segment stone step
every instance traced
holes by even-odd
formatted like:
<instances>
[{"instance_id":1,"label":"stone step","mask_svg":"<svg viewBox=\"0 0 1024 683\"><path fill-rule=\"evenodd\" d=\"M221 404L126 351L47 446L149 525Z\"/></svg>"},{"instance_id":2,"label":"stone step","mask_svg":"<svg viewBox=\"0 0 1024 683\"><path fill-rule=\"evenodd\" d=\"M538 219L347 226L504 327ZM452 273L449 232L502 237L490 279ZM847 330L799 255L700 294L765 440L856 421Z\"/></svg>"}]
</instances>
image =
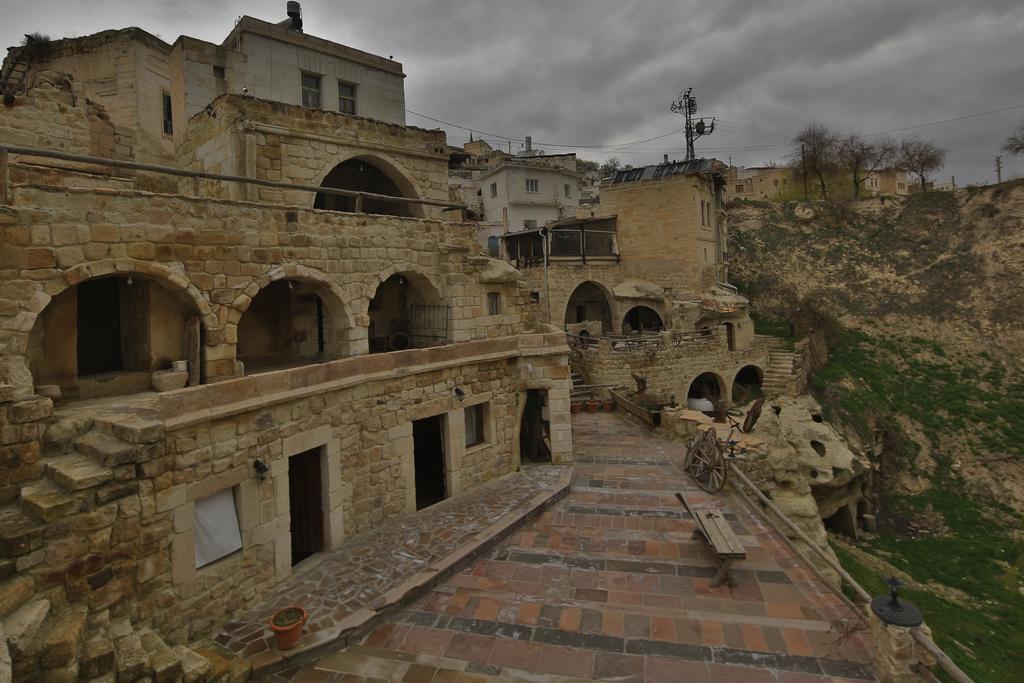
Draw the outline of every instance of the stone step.
<instances>
[{"instance_id":1,"label":"stone step","mask_svg":"<svg viewBox=\"0 0 1024 683\"><path fill-rule=\"evenodd\" d=\"M33 652L38 645L38 637L50 610L50 601L45 599L41 599L28 602L3 619L3 631L7 640L8 650L13 661L20 661Z\"/></svg>"},{"instance_id":2,"label":"stone step","mask_svg":"<svg viewBox=\"0 0 1024 683\"><path fill-rule=\"evenodd\" d=\"M41 548L43 527L26 515L19 505L15 504L0 508L0 557L10 558L22 556Z\"/></svg>"},{"instance_id":3,"label":"stone step","mask_svg":"<svg viewBox=\"0 0 1024 683\"><path fill-rule=\"evenodd\" d=\"M74 416L57 419L49 425L44 434L42 440L46 450L53 450L57 452L62 452L71 447L74 440L88 432L93 426L93 419L80 416Z\"/></svg>"},{"instance_id":4,"label":"stone step","mask_svg":"<svg viewBox=\"0 0 1024 683\"><path fill-rule=\"evenodd\" d=\"M31 517L40 522L48 522L78 512L80 505L80 499L61 490L52 482L45 480L23 487L21 491L21 499L22 509Z\"/></svg>"},{"instance_id":5,"label":"stone step","mask_svg":"<svg viewBox=\"0 0 1024 683\"><path fill-rule=\"evenodd\" d=\"M0 584L0 618L8 616L27 602L34 594L35 583L33 577L21 575L12 578Z\"/></svg>"},{"instance_id":6,"label":"stone step","mask_svg":"<svg viewBox=\"0 0 1024 683\"><path fill-rule=\"evenodd\" d=\"M452 658L421 655L360 645L354 645L328 656L318 662L317 667L342 674L341 680L346 680L351 676L360 677L367 680L378 679L398 681L411 680L408 676L416 676L415 680L458 681L462 683L500 683L525 680L521 678L509 676L498 667L490 667L493 671L467 671L468 661Z\"/></svg>"},{"instance_id":7,"label":"stone step","mask_svg":"<svg viewBox=\"0 0 1024 683\"><path fill-rule=\"evenodd\" d=\"M151 677L152 683L172 683L181 679L183 675L183 667L180 658L175 651L165 644L162 638L150 629L141 629L139 633L140 641L148 656L152 672Z\"/></svg>"},{"instance_id":8,"label":"stone step","mask_svg":"<svg viewBox=\"0 0 1024 683\"><path fill-rule=\"evenodd\" d=\"M92 458L76 453L49 459L45 463L47 473L59 486L68 491L79 491L84 489L93 488L109 482L113 479L113 472L107 467L99 465Z\"/></svg>"},{"instance_id":9,"label":"stone step","mask_svg":"<svg viewBox=\"0 0 1024 683\"><path fill-rule=\"evenodd\" d=\"M65 612L51 622L47 636L42 640L40 655L40 666L44 669L55 669L69 666L76 660L86 626L88 611L87 607L76 607Z\"/></svg>"},{"instance_id":10,"label":"stone step","mask_svg":"<svg viewBox=\"0 0 1024 683\"><path fill-rule=\"evenodd\" d=\"M80 671L79 675L82 679L91 680L107 675L114 676L116 660L114 642L106 631L90 636L84 644L79 662Z\"/></svg>"},{"instance_id":11,"label":"stone step","mask_svg":"<svg viewBox=\"0 0 1024 683\"><path fill-rule=\"evenodd\" d=\"M116 672L118 681L135 681L141 678L149 676L151 671L148 655L136 633L133 632L118 638L114 642Z\"/></svg>"},{"instance_id":12,"label":"stone step","mask_svg":"<svg viewBox=\"0 0 1024 683\"><path fill-rule=\"evenodd\" d=\"M183 645L178 645L173 648L181 662L183 673L183 679L184 683L197 683L208 680L208 674L211 669L211 665L210 660L191 649Z\"/></svg>"},{"instance_id":13,"label":"stone step","mask_svg":"<svg viewBox=\"0 0 1024 683\"><path fill-rule=\"evenodd\" d=\"M80 452L94 458L106 467L111 467L138 462L139 450L135 445L125 442L115 437L100 431L92 431L76 440L76 445Z\"/></svg>"},{"instance_id":14,"label":"stone step","mask_svg":"<svg viewBox=\"0 0 1024 683\"><path fill-rule=\"evenodd\" d=\"M207 639L199 642L190 644L191 649L197 654L207 660L209 664L209 669L204 680L228 683L242 683L249 680L252 674L252 663L212 640Z\"/></svg>"}]
</instances>

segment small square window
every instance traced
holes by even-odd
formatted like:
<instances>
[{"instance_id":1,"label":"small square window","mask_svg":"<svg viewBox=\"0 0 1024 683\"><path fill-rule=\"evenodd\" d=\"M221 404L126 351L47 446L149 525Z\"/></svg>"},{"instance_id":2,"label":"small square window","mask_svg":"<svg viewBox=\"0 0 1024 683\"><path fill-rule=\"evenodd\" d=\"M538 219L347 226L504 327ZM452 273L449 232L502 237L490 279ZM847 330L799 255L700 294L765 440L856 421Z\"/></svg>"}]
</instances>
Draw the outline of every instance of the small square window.
<instances>
[{"instance_id":1,"label":"small square window","mask_svg":"<svg viewBox=\"0 0 1024 683\"><path fill-rule=\"evenodd\" d=\"M162 92L162 119L163 133L166 135L173 135L173 126L172 103L170 94L166 92Z\"/></svg>"},{"instance_id":2,"label":"small square window","mask_svg":"<svg viewBox=\"0 0 1024 683\"><path fill-rule=\"evenodd\" d=\"M195 560L197 569L242 549L242 545L234 493L234 489L229 488L195 501L194 505L195 523Z\"/></svg>"},{"instance_id":3,"label":"small square window","mask_svg":"<svg viewBox=\"0 0 1024 683\"><path fill-rule=\"evenodd\" d=\"M226 78L226 71L224 66L217 65L213 65L213 74L216 79L222 80Z\"/></svg>"},{"instance_id":4,"label":"small square window","mask_svg":"<svg viewBox=\"0 0 1024 683\"><path fill-rule=\"evenodd\" d=\"M465 416L465 444L467 448L484 443L485 439L485 417L486 415L485 404L479 404L465 408L464 412Z\"/></svg>"},{"instance_id":5,"label":"small square window","mask_svg":"<svg viewBox=\"0 0 1024 683\"><path fill-rule=\"evenodd\" d=\"M530 301L532 303L540 303L541 298L540 297L540 291L531 291L529 295Z\"/></svg>"},{"instance_id":6,"label":"small square window","mask_svg":"<svg viewBox=\"0 0 1024 683\"><path fill-rule=\"evenodd\" d=\"M539 179L532 179L528 178L526 181L526 192L531 193L539 193Z\"/></svg>"},{"instance_id":7,"label":"small square window","mask_svg":"<svg viewBox=\"0 0 1024 683\"><path fill-rule=\"evenodd\" d=\"M524 219L524 230L532 230L536 229L537 225L537 221L530 219Z\"/></svg>"},{"instance_id":8,"label":"small square window","mask_svg":"<svg viewBox=\"0 0 1024 683\"><path fill-rule=\"evenodd\" d=\"M354 115L356 114L356 86L350 83L338 82L339 98L339 112Z\"/></svg>"},{"instance_id":9,"label":"small square window","mask_svg":"<svg viewBox=\"0 0 1024 683\"><path fill-rule=\"evenodd\" d=\"M564 195L567 199L571 197L571 188L569 184L564 184Z\"/></svg>"},{"instance_id":10,"label":"small square window","mask_svg":"<svg viewBox=\"0 0 1024 683\"><path fill-rule=\"evenodd\" d=\"M487 292L487 303L488 315L499 315L501 312L501 295L497 292Z\"/></svg>"},{"instance_id":11,"label":"small square window","mask_svg":"<svg viewBox=\"0 0 1024 683\"><path fill-rule=\"evenodd\" d=\"M302 106L310 108L320 108L322 100L321 95L321 76L314 74L302 73L301 78L301 90Z\"/></svg>"},{"instance_id":12,"label":"small square window","mask_svg":"<svg viewBox=\"0 0 1024 683\"><path fill-rule=\"evenodd\" d=\"M497 186L496 182L490 184L490 195L492 198L496 198L498 194Z\"/></svg>"}]
</instances>

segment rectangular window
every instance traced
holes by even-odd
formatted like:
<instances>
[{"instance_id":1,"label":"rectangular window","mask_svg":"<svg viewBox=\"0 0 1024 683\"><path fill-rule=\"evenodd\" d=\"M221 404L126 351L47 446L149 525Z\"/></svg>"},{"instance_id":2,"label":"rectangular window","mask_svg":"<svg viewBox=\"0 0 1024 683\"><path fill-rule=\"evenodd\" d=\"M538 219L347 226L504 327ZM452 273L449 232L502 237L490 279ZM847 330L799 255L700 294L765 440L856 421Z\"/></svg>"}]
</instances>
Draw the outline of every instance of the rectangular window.
<instances>
[{"instance_id":1,"label":"rectangular window","mask_svg":"<svg viewBox=\"0 0 1024 683\"><path fill-rule=\"evenodd\" d=\"M526 178L526 192L531 193L539 193L539 179Z\"/></svg>"},{"instance_id":2,"label":"rectangular window","mask_svg":"<svg viewBox=\"0 0 1024 683\"><path fill-rule=\"evenodd\" d=\"M537 225L537 220L525 219L524 222L524 230L532 230L536 229Z\"/></svg>"},{"instance_id":3,"label":"rectangular window","mask_svg":"<svg viewBox=\"0 0 1024 683\"><path fill-rule=\"evenodd\" d=\"M464 409L465 419L465 445L468 448L485 442L485 404L479 404Z\"/></svg>"},{"instance_id":4,"label":"rectangular window","mask_svg":"<svg viewBox=\"0 0 1024 683\"><path fill-rule=\"evenodd\" d=\"M303 72L301 75L301 90L302 106L310 108L320 108L322 100L321 95L321 77L315 74L311 74Z\"/></svg>"},{"instance_id":5,"label":"rectangular window","mask_svg":"<svg viewBox=\"0 0 1024 683\"><path fill-rule=\"evenodd\" d=\"M569 184L564 184L564 195L567 199L571 197L571 189Z\"/></svg>"},{"instance_id":6,"label":"rectangular window","mask_svg":"<svg viewBox=\"0 0 1024 683\"><path fill-rule=\"evenodd\" d=\"M744 191L744 186L741 184L739 184L735 186L735 192L738 193L743 193Z\"/></svg>"},{"instance_id":7,"label":"rectangular window","mask_svg":"<svg viewBox=\"0 0 1024 683\"><path fill-rule=\"evenodd\" d=\"M211 68L213 69L213 74L216 79L223 80L226 78L226 71L224 66L215 65Z\"/></svg>"},{"instance_id":8,"label":"rectangular window","mask_svg":"<svg viewBox=\"0 0 1024 683\"><path fill-rule=\"evenodd\" d=\"M492 198L496 198L498 194L497 187L497 183L495 182L490 184L490 195Z\"/></svg>"},{"instance_id":9,"label":"rectangular window","mask_svg":"<svg viewBox=\"0 0 1024 683\"><path fill-rule=\"evenodd\" d=\"M170 94L166 92L162 92L162 117L163 133L166 135L173 135L173 130L172 103Z\"/></svg>"},{"instance_id":10,"label":"rectangular window","mask_svg":"<svg viewBox=\"0 0 1024 683\"><path fill-rule=\"evenodd\" d=\"M229 488L194 502L195 525L195 559L197 568L202 567L233 553L242 547L239 525L234 493L234 489Z\"/></svg>"},{"instance_id":11,"label":"rectangular window","mask_svg":"<svg viewBox=\"0 0 1024 683\"><path fill-rule=\"evenodd\" d=\"M539 291L530 291L530 303L539 303L541 299Z\"/></svg>"},{"instance_id":12,"label":"rectangular window","mask_svg":"<svg viewBox=\"0 0 1024 683\"><path fill-rule=\"evenodd\" d=\"M352 84L339 81L338 85L339 95L339 112L354 115L356 114L356 86Z\"/></svg>"},{"instance_id":13,"label":"rectangular window","mask_svg":"<svg viewBox=\"0 0 1024 683\"><path fill-rule=\"evenodd\" d=\"M488 292L486 296L487 302L488 315L499 315L501 312L501 295L497 292Z\"/></svg>"}]
</instances>

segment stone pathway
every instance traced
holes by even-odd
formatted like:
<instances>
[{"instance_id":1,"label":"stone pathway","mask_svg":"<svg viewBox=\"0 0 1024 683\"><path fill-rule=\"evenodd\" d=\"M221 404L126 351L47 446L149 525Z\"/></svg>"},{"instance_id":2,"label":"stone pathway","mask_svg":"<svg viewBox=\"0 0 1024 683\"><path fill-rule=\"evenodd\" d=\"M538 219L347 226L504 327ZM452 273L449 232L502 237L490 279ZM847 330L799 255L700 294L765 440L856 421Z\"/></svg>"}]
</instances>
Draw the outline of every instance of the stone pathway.
<instances>
[{"instance_id":1,"label":"stone pathway","mask_svg":"<svg viewBox=\"0 0 1024 683\"><path fill-rule=\"evenodd\" d=\"M441 579L449 569L501 539L502 535L526 517L568 491L573 470L566 467L530 467L478 487L464 495L443 502L414 515L405 516L345 543L340 550L309 560L259 604L235 617L213 640L252 662L255 671L281 665L283 655L287 659L334 642L378 617L378 612L406 600L409 594ZM283 653L275 649L267 623L275 610L297 604L308 610L309 618L298 647Z\"/></svg>"},{"instance_id":2,"label":"stone pathway","mask_svg":"<svg viewBox=\"0 0 1024 683\"><path fill-rule=\"evenodd\" d=\"M401 680L411 683L469 682L495 680L570 681L593 679L662 683L724 681L800 683L875 680L870 666L870 634L864 630L844 635L843 623L860 624L839 598L818 581L762 519L749 511L735 494L708 497L693 486L672 463L681 446L653 439L646 431L616 415L574 415L574 450L577 466L572 492L503 542L375 629L361 644L329 654L314 663L278 671L271 680L292 682ZM717 502L748 551L747 560L734 565L738 586L709 587L714 565L704 545L691 539L693 523L672 495L679 490L699 504Z\"/></svg>"}]
</instances>

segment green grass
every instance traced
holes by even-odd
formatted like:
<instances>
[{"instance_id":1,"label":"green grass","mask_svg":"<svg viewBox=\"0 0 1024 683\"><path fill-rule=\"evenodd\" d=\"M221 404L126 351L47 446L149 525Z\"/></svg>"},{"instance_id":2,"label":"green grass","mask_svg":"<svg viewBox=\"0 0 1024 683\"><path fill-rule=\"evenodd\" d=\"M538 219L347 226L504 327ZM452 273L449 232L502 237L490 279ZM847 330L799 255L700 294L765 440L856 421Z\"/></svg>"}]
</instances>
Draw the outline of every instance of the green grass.
<instances>
[{"instance_id":1,"label":"green grass","mask_svg":"<svg viewBox=\"0 0 1024 683\"><path fill-rule=\"evenodd\" d=\"M755 328L755 333L765 335L777 337L784 339L786 343L786 348L790 350L794 348L795 339L791 332L790 322L785 320L772 318L760 317L755 314L751 314Z\"/></svg>"}]
</instances>

